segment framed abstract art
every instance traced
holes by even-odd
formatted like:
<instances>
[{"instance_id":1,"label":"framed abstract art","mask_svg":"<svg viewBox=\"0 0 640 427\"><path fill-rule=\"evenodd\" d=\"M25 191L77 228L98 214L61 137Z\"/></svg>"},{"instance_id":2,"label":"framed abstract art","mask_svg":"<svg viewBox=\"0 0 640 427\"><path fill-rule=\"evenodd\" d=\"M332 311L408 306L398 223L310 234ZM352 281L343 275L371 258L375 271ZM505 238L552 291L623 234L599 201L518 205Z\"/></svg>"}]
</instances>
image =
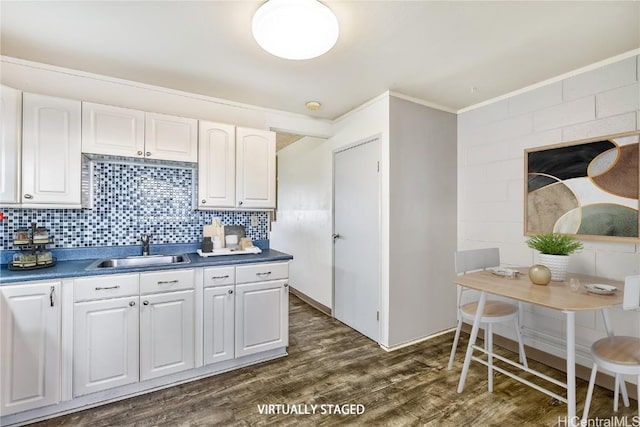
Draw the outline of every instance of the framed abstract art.
<instances>
[{"instance_id":1,"label":"framed abstract art","mask_svg":"<svg viewBox=\"0 0 640 427\"><path fill-rule=\"evenodd\" d=\"M640 132L637 131L525 150L525 211L524 226L525 236L550 232L575 235L584 239L640 242L639 230L640 178Z\"/></svg>"}]
</instances>

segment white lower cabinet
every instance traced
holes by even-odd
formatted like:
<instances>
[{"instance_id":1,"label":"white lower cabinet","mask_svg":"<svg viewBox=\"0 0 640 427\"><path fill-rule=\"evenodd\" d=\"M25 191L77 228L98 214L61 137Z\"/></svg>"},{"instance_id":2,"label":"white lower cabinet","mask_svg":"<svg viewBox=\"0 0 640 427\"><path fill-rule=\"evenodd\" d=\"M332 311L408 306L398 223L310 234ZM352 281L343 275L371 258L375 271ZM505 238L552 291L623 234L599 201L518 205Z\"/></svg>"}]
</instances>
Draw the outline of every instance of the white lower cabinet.
<instances>
[{"instance_id":1,"label":"white lower cabinet","mask_svg":"<svg viewBox=\"0 0 640 427\"><path fill-rule=\"evenodd\" d=\"M0 286L0 423L19 424L59 412L57 404L64 401L66 411L83 408L88 401L95 403L142 392L159 385L167 385L285 355L288 342L288 261L252 264L90 276L63 281L43 281Z\"/></svg>"},{"instance_id":2,"label":"white lower cabinet","mask_svg":"<svg viewBox=\"0 0 640 427\"><path fill-rule=\"evenodd\" d=\"M194 368L194 290L185 291L171 292L142 296L140 311L140 380L142 381Z\"/></svg>"},{"instance_id":3,"label":"white lower cabinet","mask_svg":"<svg viewBox=\"0 0 640 427\"><path fill-rule=\"evenodd\" d=\"M234 359L234 318L235 304L234 285L223 286L204 288L204 295L203 325L204 341L203 346L204 352L204 356L203 360L205 365L222 361Z\"/></svg>"},{"instance_id":4,"label":"white lower cabinet","mask_svg":"<svg viewBox=\"0 0 640 427\"><path fill-rule=\"evenodd\" d=\"M102 390L146 380L194 368L194 270L175 270L147 273L103 276L75 279L74 284L74 301L73 396L76 397Z\"/></svg>"},{"instance_id":5,"label":"white lower cabinet","mask_svg":"<svg viewBox=\"0 0 640 427\"><path fill-rule=\"evenodd\" d=\"M73 396L75 397L128 384L139 382L139 293L138 274L127 274L81 278L74 280L73 383Z\"/></svg>"},{"instance_id":6,"label":"white lower cabinet","mask_svg":"<svg viewBox=\"0 0 640 427\"><path fill-rule=\"evenodd\" d=\"M138 296L126 297L76 303L74 307L74 358L73 391L74 397L94 392L137 382L139 377L138 371L139 323Z\"/></svg>"},{"instance_id":7,"label":"white lower cabinet","mask_svg":"<svg viewBox=\"0 0 640 427\"><path fill-rule=\"evenodd\" d=\"M0 323L0 414L5 415L58 403L60 398L61 310L60 298L61 282L50 282L4 286L0 287Z\"/></svg>"},{"instance_id":8,"label":"white lower cabinet","mask_svg":"<svg viewBox=\"0 0 640 427\"><path fill-rule=\"evenodd\" d=\"M241 284L236 285L236 292L235 355L238 357L287 346L288 342L288 288L287 279L262 282Z\"/></svg>"}]
</instances>

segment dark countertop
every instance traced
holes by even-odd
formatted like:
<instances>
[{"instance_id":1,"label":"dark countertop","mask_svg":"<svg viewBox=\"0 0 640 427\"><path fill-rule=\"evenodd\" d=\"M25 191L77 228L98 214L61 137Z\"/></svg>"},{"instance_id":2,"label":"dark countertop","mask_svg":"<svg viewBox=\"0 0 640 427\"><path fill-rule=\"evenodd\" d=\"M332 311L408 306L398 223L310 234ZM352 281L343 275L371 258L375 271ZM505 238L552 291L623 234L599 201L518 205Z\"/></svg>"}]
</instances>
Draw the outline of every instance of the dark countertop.
<instances>
[{"instance_id":1,"label":"dark countertop","mask_svg":"<svg viewBox=\"0 0 640 427\"><path fill-rule=\"evenodd\" d=\"M226 255L211 257L202 257L195 253L188 253L191 263L185 264L129 268L111 268L86 270L96 259L69 260L59 261L53 267L35 270L17 271L10 271L5 264L0 267L0 285L29 281L48 280L101 275L179 269L233 265L285 261L292 260L294 256L271 249L263 249L261 254Z\"/></svg>"}]
</instances>

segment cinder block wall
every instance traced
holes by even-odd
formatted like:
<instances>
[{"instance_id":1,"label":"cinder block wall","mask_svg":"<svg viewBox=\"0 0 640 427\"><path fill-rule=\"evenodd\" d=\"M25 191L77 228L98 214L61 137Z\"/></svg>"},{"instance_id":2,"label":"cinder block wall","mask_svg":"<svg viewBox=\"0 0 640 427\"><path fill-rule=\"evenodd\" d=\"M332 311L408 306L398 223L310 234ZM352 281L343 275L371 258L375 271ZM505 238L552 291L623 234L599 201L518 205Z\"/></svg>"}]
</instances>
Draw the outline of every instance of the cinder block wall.
<instances>
[{"instance_id":1,"label":"cinder block wall","mask_svg":"<svg viewBox=\"0 0 640 427\"><path fill-rule=\"evenodd\" d=\"M523 230L524 206L524 149L636 130L640 129L640 56L632 56L462 113L458 118L458 249L500 247L502 264L518 266L531 265L536 262L536 253L527 247ZM584 241L585 248L581 253L573 255L569 267L571 271L623 280L626 275L640 273L640 244ZM555 311L528 306L525 312L525 331L527 343L561 357L564 353L564 314ZM576 336L579 363L590 366L589 349L592 342L604 335L601 313L589 312L576 315ZM613 314L616 332L640 335L640 313L615 310ZM506 327L500 333L511 338L513 333Z\"/></svg>"}]
</instances>

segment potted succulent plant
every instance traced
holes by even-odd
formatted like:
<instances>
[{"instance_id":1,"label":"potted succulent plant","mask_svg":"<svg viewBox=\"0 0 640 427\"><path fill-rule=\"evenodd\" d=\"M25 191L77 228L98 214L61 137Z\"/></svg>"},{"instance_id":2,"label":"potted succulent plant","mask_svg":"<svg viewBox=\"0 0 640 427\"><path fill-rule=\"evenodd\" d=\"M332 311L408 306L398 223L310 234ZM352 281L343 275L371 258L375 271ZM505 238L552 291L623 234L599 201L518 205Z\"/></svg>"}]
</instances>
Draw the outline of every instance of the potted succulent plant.
<instances>
[{"instance_id":1,"label":"potted succulent plant","mask_svg":"<svg viewBox=\"0 0 640 427\"><path fill-rule=\"evenodd\" d=\"M569 255L584 248L582 243L576 240L573 236L564 234L552 233L545 233L534 236L526 242L528 246L540 252L538 259L540 264L549 268L551 272L551 281L562 281L565 279L569 260Z\"/></svg>"}]
</instances>

